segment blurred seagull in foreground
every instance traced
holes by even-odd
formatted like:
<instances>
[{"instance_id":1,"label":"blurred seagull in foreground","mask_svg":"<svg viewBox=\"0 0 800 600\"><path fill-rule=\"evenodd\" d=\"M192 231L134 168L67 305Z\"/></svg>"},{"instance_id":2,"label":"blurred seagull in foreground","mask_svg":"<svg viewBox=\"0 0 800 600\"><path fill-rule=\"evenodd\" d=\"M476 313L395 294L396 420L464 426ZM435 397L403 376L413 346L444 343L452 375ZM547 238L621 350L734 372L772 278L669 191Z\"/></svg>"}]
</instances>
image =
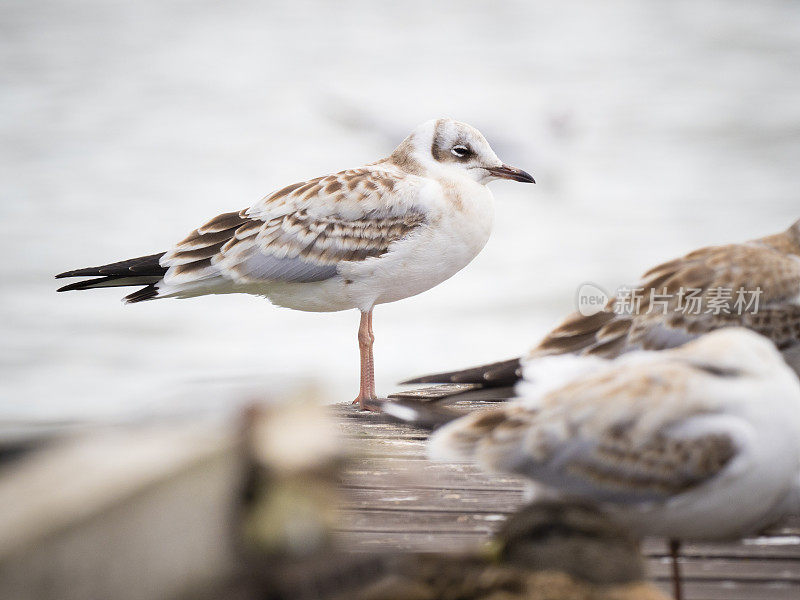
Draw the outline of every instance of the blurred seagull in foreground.
<instances>
[{"instance_id":1,"label":"blurred seagull in foreground","mask_svg":"<svg viewBox=\"0 0 800 600\"><path fill-rule=\"evenodd\" d=\"M243 414L241 444L243 469L233 534L246 561L252 551L262 558L268 556L278 561L285 557L296 558L313 554L321 547L331 543L334 529L341 518L338 512L343 502L340 481L351 454L331 419L329 411L324 405L305 400L264 405L252 404Z\"/></svg>"},{"instance_id":2,"label":"blurred seagull in foreground","mask_svg":"<svg viewBox=\"0 0 800 600\"><path fill-rule=\"evenodd\" d=\"M628 293L611 299L603 309L593 314L574 313L547 335L527 356L467 369L416 378L403 383L467 383L493 387L509 387L521 378L523 363L545 356L567 354L591 355L612 358L634 350L658 350L676 347L703 334L723 327L742 326L754 330L772 340L796 372L800 373L800 220L785 231L748 242L703 248L650 269L636 286L629 288Z\"/></svg>"},{"instance_id":3,"label":"blurred seagull in foreground","mask_svg":"<svg viewBox=\"0 0 800 600\"><path fill-rule=\"evenodd\" d=\"M254 597L282 600L508 600L667 600L666 596L646 580L645 566L635 538L595 507L581 502L542 501L525 506L511 516L482 552L456 554L426 553L413 554L378 552L370 554L348 552L342 548L321 546L315 555L282 556L251 554L249 565Z\"/></svg>"},{"instance_id":4,"label":"blurred seagull in foreground","mask_svg":"<svg viewBox=\"0 0 800 600\"><path fill-rule=\"evenodd\" d=\"M434 459L446 461L475 461L485 470L518 473L565 495L597 503L636 534L659 536L673 540L673 556L677 556L678 540L734 539L760 530L783 516L800 512L798 497L800 465L800 383L770 340L744 328L727 328L708 334L677 349L655 352L635 352L610 361L595 357L547 357L531 363L523 372L527 382L520 387L521 400L494 410L472 413L440 428L430 439L429 452ZM678 561L674 561L676 587L679 591Z\"/></svg>"},{"instance_id":5,"label":"blurred seagull in foreground","mask_svg":"<svg viewBox=\"0 0 800 600\"><path fill-rule=\"evenodd\" d=\"M244 210L218 215L167 251L106 265L64 272L55 277L92 277L58 289L62 291L127 286L144 286L124 298L129 303L170 297L185 298L202 295L240 292L264 296L277 305L305 311L334 311L357 309L362 313L358 333L361 366L360 389L356 402L364 409L375 408L372 314L375 305L399 300L424 292L454 275L471 261L487 243L493 220L493 197L485 185L496 178L535 183L530 174L502 163L481 133L469 125L449 119L436 119L422 124L386 158L365 166L286 186Z\"/></svg>"}]
</instances>

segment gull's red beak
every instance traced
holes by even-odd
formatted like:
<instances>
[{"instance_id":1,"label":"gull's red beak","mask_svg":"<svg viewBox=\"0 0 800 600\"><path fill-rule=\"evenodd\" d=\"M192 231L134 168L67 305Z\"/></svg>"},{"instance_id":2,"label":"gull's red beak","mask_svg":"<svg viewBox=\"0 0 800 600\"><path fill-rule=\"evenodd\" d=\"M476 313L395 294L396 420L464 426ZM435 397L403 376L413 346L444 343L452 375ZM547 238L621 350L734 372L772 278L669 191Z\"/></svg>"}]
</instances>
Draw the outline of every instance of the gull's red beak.
<instances>
[{"instance_id":1,"label":"gull's red beak","mask_svg":"<svg viewBox=\"0 0 800 600\"><path fill-rule=\"evenodd\" d=\"M504 164L498 167L490 167L485 169L494 176L499 178L512 180L520 182L531 183L535 183L534 178L528 173L518 168Z\"/></svg>"}]
</instances>

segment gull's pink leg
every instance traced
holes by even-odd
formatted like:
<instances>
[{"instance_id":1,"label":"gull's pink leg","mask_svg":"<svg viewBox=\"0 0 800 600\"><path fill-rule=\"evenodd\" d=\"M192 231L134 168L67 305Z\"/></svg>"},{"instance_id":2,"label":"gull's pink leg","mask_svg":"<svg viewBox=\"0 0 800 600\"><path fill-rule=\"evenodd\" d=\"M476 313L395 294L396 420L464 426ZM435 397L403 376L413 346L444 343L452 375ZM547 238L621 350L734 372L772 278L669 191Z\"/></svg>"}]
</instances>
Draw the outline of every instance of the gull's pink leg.
<instances>
[{"instance_id":1,"label":"gull's pink leg","mask_svg":"<svg viewBox=\"0 0 800 600\"><path fill-rule=\"evenodd\" d=\"M374 380L374 364L373 351L374 335L372 329L372 308L370 311L361 313L358 335L360 358L360 386L359 395L353 403L359 403L361 410L377 411L378 407L372 402L377 399Z\"/></svg>"}]
</instances>

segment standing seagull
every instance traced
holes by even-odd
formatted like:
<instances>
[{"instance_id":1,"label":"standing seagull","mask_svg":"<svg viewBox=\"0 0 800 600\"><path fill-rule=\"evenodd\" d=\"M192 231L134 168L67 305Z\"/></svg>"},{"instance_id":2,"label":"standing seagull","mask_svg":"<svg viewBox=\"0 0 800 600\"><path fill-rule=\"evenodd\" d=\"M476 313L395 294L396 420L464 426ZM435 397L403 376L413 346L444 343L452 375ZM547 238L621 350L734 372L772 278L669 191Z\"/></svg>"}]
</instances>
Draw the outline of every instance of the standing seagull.
<instances>
[{"instance_id":1,"label":"standing seagull","mask_svg":"<svg viewBox=\"0 0 800 600\"><path fill-rule=\"evenodd\" d=\"M468 264L486 245L493 223L493 197L485 185L496 178L535 183L532 175L501 162L481 133L469 125L449 119L437 119L422 124L386 158L365 166L289 185L244 210L219 215L197 229L167 252L61 273L55 277L93 277L58 289L62 291L125 286L145 286L123 298L130 303L169 297L185 298L208 294L241 292L264 296L277 305L305 311L337 311L355 308L362 312L358 334L361 367L360 390L356 401L362 409L375 409L372 313L374 306L419 294L448 279Z\"/></svg>"}]
</instances>

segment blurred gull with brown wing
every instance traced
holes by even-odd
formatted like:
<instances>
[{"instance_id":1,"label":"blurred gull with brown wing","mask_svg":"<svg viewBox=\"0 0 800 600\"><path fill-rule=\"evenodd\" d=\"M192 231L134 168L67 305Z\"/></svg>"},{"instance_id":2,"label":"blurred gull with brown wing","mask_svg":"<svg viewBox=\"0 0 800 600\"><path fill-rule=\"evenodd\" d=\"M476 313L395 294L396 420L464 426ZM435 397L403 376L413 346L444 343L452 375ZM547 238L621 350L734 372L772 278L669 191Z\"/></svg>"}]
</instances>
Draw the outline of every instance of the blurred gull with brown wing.
<instances>
[{"instance_id":1,"label":"blurred gull with brown wing","mask_svg":"<svg viewBox=\"0 0 800 600\"><path fill-rule=\"evenodd\" d=\"M430 453L434 458L447 461L474 461L487 470L522 474L561 493L597 502L636 533L676 539L712 540L736 538L755 532L786 514L800 513L800 382L770 340L744 328L727 328L709 333L677 349L654 352L634 352L609 361L597 357L549 356L527 364L520 391L521 399L495 410L473 413L444 426L430 438Z\"/></svg>"},{"instance_id":2,"label":"blurred gull with brown wing","mask_svg":"<svg viewBox=\"0 0 800 600\"><path fill-rule=\"evenodd\" d=\"M129 303L170 297L187 298L201 295L239 292L265 296L276 305L307 311L335 311L357 308L362 313L358 335L361 365L360 390L356 402L368 409L376 398L374 383L372 312L375 305L399 300L421 293L448 279L468 264L486 244L493 224L493 197L485 185L496 178L533 183L531 175L501 162L479 130L451 119L437 119L422 124L386 158L366 166L289 185L242 211L223 214L202 225L169 251L110 264L61 273L55 277L94 277L62 287L60 291L126 286L145 286L124 298Z\"/></svg>"}]
</instances>

